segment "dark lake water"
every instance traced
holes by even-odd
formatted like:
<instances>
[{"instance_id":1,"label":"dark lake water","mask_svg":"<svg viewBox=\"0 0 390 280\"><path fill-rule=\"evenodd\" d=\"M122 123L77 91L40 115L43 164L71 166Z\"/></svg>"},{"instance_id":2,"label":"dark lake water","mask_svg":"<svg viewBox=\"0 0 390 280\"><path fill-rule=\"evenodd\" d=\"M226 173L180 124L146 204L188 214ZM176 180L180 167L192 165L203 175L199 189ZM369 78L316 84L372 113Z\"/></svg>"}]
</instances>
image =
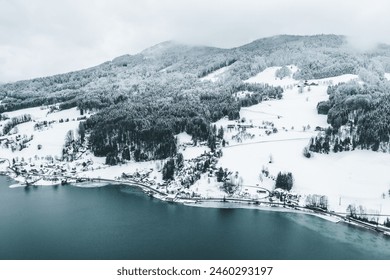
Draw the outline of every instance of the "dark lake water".
<instances>
[{"instance_id":1,"label":"dark lake water","mask_svg":"<svg viewBox=\"0 0 390 280\"><path fill-rule=\"evenodd\" d=\"M251 209L221 209L192 207L162 202L151 198L130 186L111 186L96 188L82 188L71 186L18 188L8 188L13 183L6 177L0 176L0 259L390 259L390 239L372 232L343 224L335 224L316 217L300 214L262 211Z\"/></svg>"}]
</instances>

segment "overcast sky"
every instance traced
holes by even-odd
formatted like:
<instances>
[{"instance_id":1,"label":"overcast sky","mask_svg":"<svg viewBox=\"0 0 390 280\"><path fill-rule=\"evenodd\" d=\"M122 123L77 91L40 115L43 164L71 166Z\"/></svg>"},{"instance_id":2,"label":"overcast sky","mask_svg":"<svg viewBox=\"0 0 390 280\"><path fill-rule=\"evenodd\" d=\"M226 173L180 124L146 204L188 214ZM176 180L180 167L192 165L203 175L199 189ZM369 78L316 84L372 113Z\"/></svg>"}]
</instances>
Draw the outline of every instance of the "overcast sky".
<instances>
[{"instance_id":1,"label":"overcast sky","mask_svg":"<svg viewBox=\"0 0 390 280\"><path fill-rule=\"evenodd\" d=\"M62 0L0 0L0 82L5 82L55 74L81 69L96 65L123 54L134 54L150 46L166 40L174 40L194 44L199 44L227 48L238 46L262 37L280 34L327 34L332 33L352 36L354 42L361 47L366 47L377 41L390 43L390 33L388 29L390 25L390 0L358 0L354 1L330 0L319 1L311 0L240 0L236 1L222 0Z\"/></svg>"}]
</instances>

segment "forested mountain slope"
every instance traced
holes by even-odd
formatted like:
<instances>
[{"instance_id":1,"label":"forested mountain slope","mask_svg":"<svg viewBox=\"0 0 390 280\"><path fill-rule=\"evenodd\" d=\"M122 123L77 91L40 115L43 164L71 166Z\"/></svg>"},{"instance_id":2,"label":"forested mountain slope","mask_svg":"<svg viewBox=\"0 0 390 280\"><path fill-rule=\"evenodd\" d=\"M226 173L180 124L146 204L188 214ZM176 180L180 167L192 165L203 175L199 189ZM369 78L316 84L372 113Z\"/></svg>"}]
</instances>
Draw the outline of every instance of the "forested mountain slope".
<instances>
[{"instance_id":1,"label":"forested mountain slope","mask_svg":"<svg viewBox=\"0 0 390 280\"><path fill-rule=\"evenodd\" d=\"M108 162L114 164L123 159L144 160L169 157L176 153L175 134L185 131L198 141L208 141L209 145L213 146L215 136L209 124L224 116L234 119L238 119L240 106L249 106L260 102L265 98L282 98L282 88L263 85L249 84L242 82L270 66L297 65L300 70L293 75L297 79L321 78L345 74L358 74L363 68L370 72L370 64L379 64L382 72L390 70L390 48L383 44L374 50L363 52L356 51L349 45L345 37L333 35L301 36L282 35L258 40L249 44L231 49L223 49L201 46L190 46L171 41L162 43L147 49L137 55L125 55L91 68L75 72L0 85L0 113L18 109L60 102L63 109L77 106L81 110L90 110L96 112L85 124L90 134L91 147L95 154L108 157ZM202 78L215 71L227 67L222 76L214 82ZM243 98L237 98L235 94L244 91L251 93Z\"/></svg>"}]
</instances>

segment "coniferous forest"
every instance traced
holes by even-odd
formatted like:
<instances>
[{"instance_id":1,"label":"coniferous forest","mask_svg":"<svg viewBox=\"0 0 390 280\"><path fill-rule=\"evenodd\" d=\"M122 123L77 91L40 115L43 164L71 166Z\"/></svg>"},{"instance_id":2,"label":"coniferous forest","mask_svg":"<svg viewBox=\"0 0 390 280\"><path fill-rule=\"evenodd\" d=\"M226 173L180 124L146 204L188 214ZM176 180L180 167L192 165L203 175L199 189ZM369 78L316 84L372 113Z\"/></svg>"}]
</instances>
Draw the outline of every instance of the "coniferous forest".
<instances>
[{"instance_id":1,"label":"coniferous forest","mask_svg":"<svg viewBox=\"0 0 390 280\"><path fill-rule=\"evenodd\" d=\"M390 120L390 84L384 76L385 71L380 63L376 61L375 65L371 62L368 67L371 71L363 69L359 70L359 77L363 82L354 81L328 87L329 100L318 104L317 109L319 114L327 114L327 118L328 122L331 126L318 136L312 139L310 145L310 150L315 152L326 153L331 151L337 152L353 150L357 148L366 149L377 151L389 152Z\"/></svg>"},{"instance_id":2,"label":"coniferous forest","mask_svg":"<svg viewBox=\"0 0 390 280\"><path fill-rule=\"evenodd\" d=\"M93 112L92 116L84 123L91 150L98 156L106 156L108 165L129 159L138 161L167 158L176 154L176 141L174 135L184 131L191 135L194 141L207 141L216 137L209 124L225 116L231 119L239 119L240 108L250 106L268 99L283 97L283 88L258 84L248 84L243 81L271 66L297 65L300 70L293 75L295 79L323 78L344 74L358 74L366 84L352 83L329 86L329 101L318 104L318 113L327 114L331 130L325 141L325 135L318 142L314 139L310 150L323 150L324 142L334 141L325 145L325 150L353 148L357 146L375 150L382 149L389 140L389 84L382 74L390 71L390 46L380 45L374 50L360 52L349 47L346 37L333 35L299 36L282 35L258 40L240 47L229 49L199 46L190 46L170 41L159 44L134 55L125 55L91 68L69 73L0 85L0 113L26 108L60 103L60 109L76 107L82 112ZM349 139L337 136L340 128L345 128L347 124L350 129ZM217 70L222 71L218 80L212 81L206 76ZM246 94L238 97L239 92ZM334 149L337 138L338 143Z\"/></svg>"}]
</instances>

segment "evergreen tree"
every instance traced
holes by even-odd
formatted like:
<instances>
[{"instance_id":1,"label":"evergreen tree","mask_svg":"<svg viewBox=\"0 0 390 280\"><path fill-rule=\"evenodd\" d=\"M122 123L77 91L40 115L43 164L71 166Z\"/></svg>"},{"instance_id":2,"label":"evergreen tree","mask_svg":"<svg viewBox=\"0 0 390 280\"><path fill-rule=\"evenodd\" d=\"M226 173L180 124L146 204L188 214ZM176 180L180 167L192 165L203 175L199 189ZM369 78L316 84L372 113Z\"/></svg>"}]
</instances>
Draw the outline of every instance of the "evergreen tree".
<instances>
[{"instance_id":1,"label":"evergreen tree","mask_svg":"<svg viewBox=\"0 0 390 280\"><path fill-rule=\"evenodd\" d=\"M333 148L333 152L337 153L338 152L340 151L339 139L337 138L336 137L335 142Z\"/></svg>"},{"instance_id":2,"label":"evergreen tree","mask_svg":"<svg viewBox=\"0 0 390 280\"><path fill-rule=\"evenodd\" d=\"M81 143L84 143L85 139L85 127L84 122L80 122L79 124L78 135L79 133Z\"/></svg>"},{"instance_id":3,"label":"evergreen tree","mask_svg":"<svg viewBox=\"0 0 390 280\"><path fill-rule=\"evenodd\" d=\"M328 154L330 150L329 137L325 137L325 140L322 147L324 152L324 153Z\"/></svg>"},{"instance_id":4,"label":"evergreen tree","mask_svg":"<svg viewBox=\"0 0 390 280\"><path fill-rule=\"evenodd\" d=\"M224 134L224 130L222 126L221 126L218 131L218 137L219 139L223 139Z\"/></svg>"},{"instance_id":5,"label":"evergreen tree","mask_svg":"<svg viewBox=\"0 0 390 280\"><path fill-rule=\"evenodd\" d=\"M130 160L131 156L130 155L130 151L128 146L127 146L123 149L122 154L122 159L125 160Z\"/></svg>"},{"instance_id":6,"label":"evergreen tree","mask_svg":"<svg viewBox=\"0 0 390 280\"><path fill-rule=\"evenodd\" d=\"M184 163L184 158L182 153L178 153L176 157L176 165L178 169L182 168Z\"/></svg>"},{"instance_id":7,"label":"evergreen tree","mask_svg":"<svg viewBox=\"0 0 390 280\"><path fill-rule=\"evenodd\" d=\"M220 167L219 170L218 169L216 176L217 174L217 182L222 182L224 177L224 171L222 167Z\"/></svg>"},{"instance_id":8,"label":"evergreen tree","mask_svg":"<svg viewBox=\"0 0 390 280\"><path fill-rule=\"evenodd\" d=\"M66 135L65 138L65 147L69 146L74 140L74 135L73 130L69 130Z\"/></svg>"},{"instance_id":9,"label":"evergreen tree","mask_svg":"<svg viewBox=\"0 0 390 280\"><path fill-rule=\"evenodd\" d=\"M172 180L174 179L175 163L173 159L169 159L164 165L162 170L163 180Z\"/></svg>"},{"instance_id":10,"label":"evergreen tree","mask_svg":"<svg viewBox=\"0 0 390 280\"><path fill-rule=\"evenodd\" d=\"M208 147L212 150L210 151L214 152L216 148L216 140L214 135L212 134L210 134L208 140Z\"/></svg>"}]
</instances>

